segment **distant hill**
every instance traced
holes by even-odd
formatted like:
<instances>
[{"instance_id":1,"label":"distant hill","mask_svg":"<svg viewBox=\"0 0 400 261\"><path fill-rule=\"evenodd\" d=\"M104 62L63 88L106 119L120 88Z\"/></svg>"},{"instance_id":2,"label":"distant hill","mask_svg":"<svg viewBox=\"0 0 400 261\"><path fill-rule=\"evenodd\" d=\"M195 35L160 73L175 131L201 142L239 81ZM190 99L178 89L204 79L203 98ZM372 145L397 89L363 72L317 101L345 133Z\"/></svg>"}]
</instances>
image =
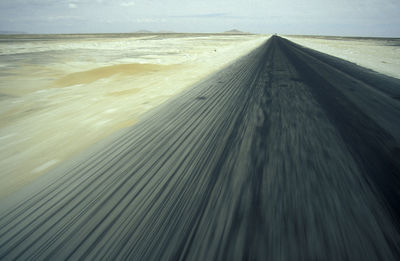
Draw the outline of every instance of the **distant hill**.
<instances>
[{"instance_id":1,"label":"distant hill","mask_svg":"<svg viewBox=\"0 0 400 261\"><path fill-rule=\"evenodd\" d=\"M162 31L158 31L157 33L164 34L173 33L177 33L173 31L163 30Z\"/></svg>"},{"instance_id":2,"label":"distant hill","mask_svg":"<svg viewBox=\"0 0 400 261\"><path fill-rule=\"evenodd\" d=\"M0 31L0 34L26 34L26 32L18 31Z\"/></svg>"},{"instance_id":3,"label":"distant hill","mask_svg":"<svg viewBox=\"0 0 400 261\"><path fill-rule=\"evenodd\" d=\"M241 31L236 29L231 29L233 30L225 31L224 34L249 34L251 33Z\"/></svg>"}]
</instances>

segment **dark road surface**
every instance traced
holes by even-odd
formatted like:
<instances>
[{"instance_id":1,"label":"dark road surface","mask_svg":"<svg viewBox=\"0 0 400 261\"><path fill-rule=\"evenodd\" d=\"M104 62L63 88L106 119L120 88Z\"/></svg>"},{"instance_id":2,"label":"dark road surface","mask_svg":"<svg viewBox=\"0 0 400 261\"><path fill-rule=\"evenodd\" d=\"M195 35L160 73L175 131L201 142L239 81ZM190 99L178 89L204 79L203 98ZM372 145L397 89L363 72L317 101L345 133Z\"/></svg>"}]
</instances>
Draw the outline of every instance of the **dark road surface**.
<instances>
[{"instance_id":1,"label":"dark road surface","mask_svg":"<svg viewBox=\"0 0 400 261\"><path fill-rule=\"evenodd\" d=\"M273 37L253 52L150 113L138 124L124 131L74 160L46 175L37 182L2 203L0 218L0 260L289 260L400 260L400 145L400 80L384 76L339 59L301 47L279 37Z\"/></svg>"}]
</instances>

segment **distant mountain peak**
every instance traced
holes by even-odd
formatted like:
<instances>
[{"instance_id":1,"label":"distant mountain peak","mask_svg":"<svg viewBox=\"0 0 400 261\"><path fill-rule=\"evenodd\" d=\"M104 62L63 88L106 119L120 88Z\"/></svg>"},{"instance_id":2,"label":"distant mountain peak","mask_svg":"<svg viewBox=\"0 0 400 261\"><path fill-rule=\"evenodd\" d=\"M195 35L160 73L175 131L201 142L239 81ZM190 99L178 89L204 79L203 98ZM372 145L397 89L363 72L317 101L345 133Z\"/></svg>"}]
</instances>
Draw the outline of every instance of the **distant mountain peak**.
<instances>
[{"instance_id":1,"label":"distant mountain peak","mask_svg":"<svg viewBox=\"0 0 400 261\"><path fill-rule=\"evenodd\" d=\"M236 29L231 29L233 30L226 31L223 33L230 34L249 34L248 32L244 32Z\"/></svg>"},{"instance_id":2,"label":"distant mountain peak","mask_svg":"<svg viewBox=\"0 0 400 261\"><path fill-rule=\"evenodd\" d=\"M160 30L162 31L158 31L157 33L164 34L169 34L176 33L174 31L164 30Z\"/></svg>"}]
</instances>

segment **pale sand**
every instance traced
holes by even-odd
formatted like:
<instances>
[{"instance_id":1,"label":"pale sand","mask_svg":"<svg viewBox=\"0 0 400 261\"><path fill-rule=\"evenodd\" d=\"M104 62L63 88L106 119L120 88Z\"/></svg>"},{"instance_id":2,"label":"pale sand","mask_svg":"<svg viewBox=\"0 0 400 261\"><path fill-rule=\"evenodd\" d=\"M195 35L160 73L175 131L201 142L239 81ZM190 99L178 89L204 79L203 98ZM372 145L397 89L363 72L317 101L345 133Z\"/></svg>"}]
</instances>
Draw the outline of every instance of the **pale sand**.
<instances>
[{"instance_id":1,"label":"pale sand","mask_svg":"<svg viewBox=\"0 0 400 261\"><path fill-rule=\"evenodd\" d=\"M0 43L0 64L3 70L0 75L0 172L0 198L20 188L74 155L119 129L133 125L144 113L164 102L213 72L222 68L266 41L267 36L244 35L240 36L212 35L194 36L176 37L153 36L110 39L83 39L44 41L24 41L11 44Z\"/></svg>"},{"instance_id":2,"label":"pale sand","mask_svg":"<svg viewBox=\"0 0 400 261\"><path fill-rule=\"evenodd\" d=\"M347 60L380 73L393 77L400 78L400 39L374 38L352 38L330 37L297 36L296 36L286 36L286 38L294 42L309 48Z\"/></svg>"},{"instance_id":3,"label":"pale sand","mask_svg":"<svg viewBox=\"0 0 400 261\"><path fill-rule=\"evenodd\" d=\"M60 78L54 82L55 86L65 87L80 84L87 84L92 83L98 80L107 78L116 75L122 75L126 76L137 75L144 75L148 73L153 73L163 71L169 69L177 68L177 66L170 65L144 64L119 64L110 66L102 67L86 71L72 73Z\"/></svg>"}]
</instances>

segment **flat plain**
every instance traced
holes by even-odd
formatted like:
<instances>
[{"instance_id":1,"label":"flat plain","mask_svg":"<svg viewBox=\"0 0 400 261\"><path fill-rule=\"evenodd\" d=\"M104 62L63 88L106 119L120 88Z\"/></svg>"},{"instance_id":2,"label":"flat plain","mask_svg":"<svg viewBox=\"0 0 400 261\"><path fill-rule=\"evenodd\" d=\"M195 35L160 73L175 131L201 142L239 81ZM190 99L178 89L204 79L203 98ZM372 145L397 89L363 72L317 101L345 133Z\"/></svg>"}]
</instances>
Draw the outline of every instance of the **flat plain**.
<instances>
[{"instance_id":1,"label":"flat plain","mask_svg":"<svg viewBox=\"0 0 400 261\"><path fill-rule=\"evenodd\" d=\"M23 112L21 118L27 121L17 129L29 136L29 132L43 133L36 148L41 148L43 143L58 144L52 138L61 132L69 135L80 130L80 135L65 136L61 147L53 147L44 154L52 157L25 175L32 180L0 200L0 259L11 260L321 260L400 260L400 79L380 72L383 67L371 69L353 55L345 60L276 36L234 36L220 35L227 46L219 60L217 53L224 50L213 38L209 46L202 42L197 48L207 47L203 55L195 55L196 67L190 63L138 63L134 62L109 64L68 71L51 78L50 90L58 94L65 107L56 106ZM95 144L63 161L51 161L56 155L74 143L80 144L92 133L105 137ZM137 118L133 118L134 99L151 101L160 92L165 96L148 111ZM95 124L105 119L118 121L123 118L132 120L126 128L117 127L107 136L105 124ZM338 52L356 49L349 45L341 51L342 41L326 38L318 41L322 48L330 48ZM16 154L35 155L33 147L7 145ZM204 65L209 71L176 89L180 81L201 71L197 65ZM54 111L58 116L51 117L58 131L47 130L47 121L38 120ZM137 91L130 89L155 80L160 83L157 89L147 86ZM40 105L40 97L47 97L42 90L32 99ZM382 42L378 38L369 47L379 49ZM93 129L81 127L89 115L96 120L85 123ZM13 133L6 132L4 140L13 141ZM353 43L368 43L368 39L352 39ZM33 92L27 92L11 99L21 99ZM382 52L373 59L381 59L386 55ZM127 114L115 112L124 107ZM98 99L89 104L91 95ZM79 118L72 125L69 118ZM14 161L23 167L25 161ZM65 115L57 113L63 107ZM227 61L235 53L238 57Z\"/></svg>"},{"instance_id":2,"label":"flat plain","mask_svg":"<svg viewBox=\"0 0 400 261\"><path fill-rule=\"evenodd\" d=\"M222 68L266 41L268 37L264 35L193 34L100 34L96 35L0 35L0 176L3 181L0 185L0 197L8 194L27 184L53 167L83 150L119 129L133 125L144 113L166 101L203 78Z\"/></svg>"}]
</instances>

